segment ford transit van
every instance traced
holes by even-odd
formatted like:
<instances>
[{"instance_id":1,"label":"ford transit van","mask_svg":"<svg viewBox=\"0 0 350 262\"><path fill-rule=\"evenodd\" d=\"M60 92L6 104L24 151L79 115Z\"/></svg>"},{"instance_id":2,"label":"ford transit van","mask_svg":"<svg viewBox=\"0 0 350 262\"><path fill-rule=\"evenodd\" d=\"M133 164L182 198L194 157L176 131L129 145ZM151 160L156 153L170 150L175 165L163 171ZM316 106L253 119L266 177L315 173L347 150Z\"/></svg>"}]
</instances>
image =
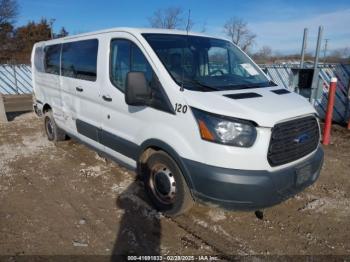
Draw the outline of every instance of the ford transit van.
<instances>
[{"instance_id":1,"label":"ford transit van","mask_svg":"<svg viewBox=\"0 0 350 262\"><path fill-rule=\"evenodd\" d=\"M48 139L57 142L68 136L76 139L118 162L135 170L144 182L145 188L152 202L157 209L169 215L177 215L186 211L197 201L228 209L245 210L254 210L274 205L294 195L316 181L320 173L323 161L323 151L320 145L320 129L315 110L306 99L273 83L247 55L232 43L224 39L175 30L116 28L36 43L32 53L32 76L35 98L34 110L43 120Z\"/></svg>"}]
</instances>

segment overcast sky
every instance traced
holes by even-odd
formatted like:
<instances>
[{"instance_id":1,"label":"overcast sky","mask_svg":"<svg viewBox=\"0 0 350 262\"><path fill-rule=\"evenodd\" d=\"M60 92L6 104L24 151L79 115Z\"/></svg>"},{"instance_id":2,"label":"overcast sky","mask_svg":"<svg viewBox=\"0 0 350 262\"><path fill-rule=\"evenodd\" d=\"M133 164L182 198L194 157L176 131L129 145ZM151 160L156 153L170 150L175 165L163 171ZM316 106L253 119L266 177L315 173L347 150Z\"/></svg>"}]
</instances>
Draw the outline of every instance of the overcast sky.
<instances>
[{"instance_id":1,"label":"overcast sky","mask_svg":"<svg viewBox=\"0 0 350 262\"><path fill-rule=\"evenodd\" d=\"M178 6L186 10L191 9L192 17L195 23L194 31L200 31L205 24L207 34L223 36L222 27L227 19L234 16L242 18L248 23L251 30L257 35L256 44L253 50L257 50L264 45L268 45L275 51L286 53L300 52L303 30L304 26L309 28L309 34L308 51L313 52L315 48L318 28L319 24L324 26L324 37L329 39L329 49L350 47L350 0L340 0L324 1L320 0L290 1L267 0L263 1L245 0L236 1L232 0L183 0L179 1L171 0L148 0L144 1L106 0L101 1L75 0L19 0L20 8L20 16L16 25L24 25L30 20L38 21L41 17L52 18L56 19L54 27L56 31L63 26L72 34L120 26L149 27L148 19L156 9L172 6Z\"/></svg>"}]
</instances>

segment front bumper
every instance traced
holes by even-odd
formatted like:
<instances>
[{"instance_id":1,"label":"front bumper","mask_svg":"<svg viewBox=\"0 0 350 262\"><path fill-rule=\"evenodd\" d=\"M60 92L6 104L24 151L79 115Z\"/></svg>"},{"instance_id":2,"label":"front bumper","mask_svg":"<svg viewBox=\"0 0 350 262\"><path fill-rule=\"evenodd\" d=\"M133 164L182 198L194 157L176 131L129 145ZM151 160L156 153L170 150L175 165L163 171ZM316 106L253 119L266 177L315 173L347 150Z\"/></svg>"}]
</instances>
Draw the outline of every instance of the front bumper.
<instances>
[{"instance_id":1,"label":"front bumper","mask_svg":"<svg viewBox=\"0 0 350 262\"><path fill-rule=\"evenodd\" d=\"M273 172L262 170L240 170L223 168L211 166L190 160L184 158L184 163L191 179L192 185L192 192L197 201L218 206L226 209L249 210L254 210L274 205L283 201L289 198L315 182L319 176L322 167L324 156L323 150L321 146L309 157L302 162L286 168Z\"/></svg>"}]
</instances>

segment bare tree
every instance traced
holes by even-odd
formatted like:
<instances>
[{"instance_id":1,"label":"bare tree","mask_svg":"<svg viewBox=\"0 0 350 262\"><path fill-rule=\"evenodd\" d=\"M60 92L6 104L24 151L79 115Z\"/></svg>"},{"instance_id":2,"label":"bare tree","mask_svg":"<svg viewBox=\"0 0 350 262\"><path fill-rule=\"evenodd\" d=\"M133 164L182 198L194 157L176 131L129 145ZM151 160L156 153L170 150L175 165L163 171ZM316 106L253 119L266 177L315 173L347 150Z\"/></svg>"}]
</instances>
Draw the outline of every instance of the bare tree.
<instances>
[{"instance_id":1,"label":"bare tree","mask_svg":"<svg viewBox=\"0 0 350 262\"><path fill-rule=\"evenodd\" d=\"M16 0L0 0L0 24L8 23L9 24L13 24L18 14L18 8L19 10L18 4Z\"/></svg>"},{"instance_id":2,"label":"bare tree","mask_svg":"<svg viewBox=\"0 0 350 262\"><path fill-rule=\"evenodd\" d=\"M336 49L331 52L331 56L338 58L349 58L350 56L350 48L348 47L343 47L345 48L340 48Z\"/></svg>"},{"instance_id":3,"label":"bare tree","mask_svg":"<svg viewBox=\"0 0 350 262\"><path fill-rule=\"evenodd\" d=\"M239 18L233 17L228 20L224 25L224 32L227 36L231 38L232 42L239 46L243 51L247 51L255 42L256 35L249 30L247 22Z\"/></svg>"},{"instance_id":4,"label":"bare tree","mask_svg":"<svg viewBox=\"0 0 350 262\"><path fill-rule=\"evenodd\" d=\"M329 55L327 55L326 60L327 62L332 63L346 63L346 64L350 63L350 46L348 47L339 48L331 50Z\"/></svg>"},{"instance_id":5,"label":"bare tree","mask_svg":"<svg viewBox=\"0 0 350 262\"><path fill-rule=\"evenodd\" d=\"M266 46L266 45L262 47L258 52L259 55L263 57L267 58L271 57L272 53L272 49L268 46Z\"/></svg>"},{"instance_id":6,"label":"bare tree","mask_svg":"<svg viewBox=\"0 0 350 262\"><path fill-rule=\"evenodd\" d=\"M188 15L186 21L185 29L186 31L190 31L193 27L195 23L194 22L191 18L191 11L189 8L188 13Z\"/></svg>"},{"instance_id":7,"label":"bare tree","mask_svg":"<svg viewBox=\"0 0 350 262\"><path fill-rule=\"evenodd\" d=\"M272 49L268 46L264 45L259 51L252 55L255 62L260 63L267 63L272 61L273 60L272 53Z\"/></svg>"},{"instance_id":8,"label":"bare tree","mask_svg":"<svg viewBox=\"0 0 350 262\"><path fill-rule=\"evenodd\" d=\"M159 9L154 12L153 16L148 19L151 26L155 28L176 29L185 29L187 28L189 30L193 27L194 23L192 19L188 19L181 8L179 7L168 7L170 8L163 9Z\"/></svg>"}]
</instances>

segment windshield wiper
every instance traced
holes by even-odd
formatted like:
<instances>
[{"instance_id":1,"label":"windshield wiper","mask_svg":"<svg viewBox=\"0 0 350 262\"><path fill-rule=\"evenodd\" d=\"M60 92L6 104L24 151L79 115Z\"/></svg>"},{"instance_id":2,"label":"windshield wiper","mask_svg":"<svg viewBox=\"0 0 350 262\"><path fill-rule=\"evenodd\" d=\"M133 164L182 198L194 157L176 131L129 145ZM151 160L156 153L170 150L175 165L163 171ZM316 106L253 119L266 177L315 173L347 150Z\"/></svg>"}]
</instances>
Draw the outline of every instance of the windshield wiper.
<instances>
[{"instance_id":1,"label":"windshield wiper","mask_svg":"<svg viewBox=\"0 0 350 262\"><path fill-rule=\"evenodd\" d=\"M276 84L274 82L270 81L266 82L260 83L242 84L235 84L227 85L228 88L238 89L253 88L259 88L263 87L276 86Z\"/></svg>"},{"instance_id":2,"label":"windshield wiper","mask_svg":"<svg viewBox=\"0 0 350 262\"><path fill-rule=\"evenodd\" d=\"M183 80L183 83L190 83L190 84L199 86L206 89L208 91L220 91L220 89L210 86L206 85L195 79L189 79L187 80Z\"/></svg>"}]
</instances>

